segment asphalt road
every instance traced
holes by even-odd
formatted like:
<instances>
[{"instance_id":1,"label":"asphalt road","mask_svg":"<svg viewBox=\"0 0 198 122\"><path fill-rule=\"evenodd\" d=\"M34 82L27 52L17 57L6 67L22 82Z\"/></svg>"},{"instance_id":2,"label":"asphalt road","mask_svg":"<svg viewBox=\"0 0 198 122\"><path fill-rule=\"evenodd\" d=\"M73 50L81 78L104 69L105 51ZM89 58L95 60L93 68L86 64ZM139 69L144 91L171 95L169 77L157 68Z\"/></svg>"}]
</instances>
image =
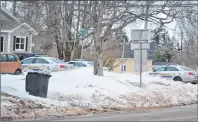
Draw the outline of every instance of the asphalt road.
<instances>
[{"instance_id":1,"label":"asphalt road","mask_svg":"<svg viewBox=\"0 0 198 122\"><path fill-rule=\"evenodd\" d=\"M107 113L95 115L91 115L75 116L67 117L56 119L54 120L59 121L195 121L197 122L198 120L198 106L197 104L195 105L191 105L179 107L169 108L155 110L143 112L142 111L136 112L131 112Z\"/></svg>"}]
</instances>

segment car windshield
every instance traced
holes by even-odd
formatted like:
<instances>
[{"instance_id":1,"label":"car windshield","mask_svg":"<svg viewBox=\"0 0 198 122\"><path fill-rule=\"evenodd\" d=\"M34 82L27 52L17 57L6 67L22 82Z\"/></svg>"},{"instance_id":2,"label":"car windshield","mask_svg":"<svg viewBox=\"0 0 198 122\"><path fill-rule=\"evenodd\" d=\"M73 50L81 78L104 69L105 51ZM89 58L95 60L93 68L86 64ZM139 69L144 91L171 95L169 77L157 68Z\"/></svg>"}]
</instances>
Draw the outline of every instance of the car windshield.
<instances>
[{"instance_id":1,"label":"car windshield","mask_svg":"<svg viewBox=\"0 0 198 122\"><path fill-rule=\"evenodd\" d=\"M193 69L186 67L183 66L180 68L186 71L195 71Z\"/></svg>"},{"instance_id":2,"label":"car windshield","mask_svg":"<svg viewBox=\"0 0 198 122\"><path fill-rule=\"evenodd\" d=\"M56 63L66 63L64 61L56 58L54 58L50 59L50 60Z\"/></svg>"}]
</instances>

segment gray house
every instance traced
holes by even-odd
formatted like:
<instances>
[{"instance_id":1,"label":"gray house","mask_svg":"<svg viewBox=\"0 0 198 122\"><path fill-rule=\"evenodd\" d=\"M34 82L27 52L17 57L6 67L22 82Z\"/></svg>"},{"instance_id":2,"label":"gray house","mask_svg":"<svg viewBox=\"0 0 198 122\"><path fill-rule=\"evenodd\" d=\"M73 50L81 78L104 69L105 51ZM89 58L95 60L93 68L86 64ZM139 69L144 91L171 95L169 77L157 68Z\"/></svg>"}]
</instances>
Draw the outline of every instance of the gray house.
<instances>
[{"instance_id":1,"label":"gray house","mask_svg":"<svg viewBox=\"0 0 198 122\"><path fill-rule=\"evenodd\" d=\"M32 52L32 48L33 44L32 43L32 36L37 34L37 33L31 26L26 23L22 23L15 17L3 7L0 8L1 13L0 15L1 21L0 19L1 28L1 32L0 47L1 53L30 53Z\"/></svg>"}]
</instances>

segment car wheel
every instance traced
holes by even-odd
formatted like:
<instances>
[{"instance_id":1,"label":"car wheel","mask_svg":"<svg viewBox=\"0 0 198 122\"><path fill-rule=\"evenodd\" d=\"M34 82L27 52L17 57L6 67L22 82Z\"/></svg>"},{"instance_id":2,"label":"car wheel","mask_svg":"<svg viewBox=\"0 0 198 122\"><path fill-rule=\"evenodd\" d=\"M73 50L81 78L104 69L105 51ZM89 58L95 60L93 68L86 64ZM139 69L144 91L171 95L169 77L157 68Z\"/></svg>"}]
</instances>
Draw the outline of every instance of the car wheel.
<instances>
[{"instance_id":1,"label":"car wheel","mask_svg":"<svg viewBox=\"0 0 198 122\"><path fill-rule=\"evenodd\" d=\"M21 73L21 71L17 69L14 74L16 75L20 75Z\"/></svg>"},{"instance_id":2,"label":"car wheel","mask_svg":"<svg viewBox=\"0 0 198 122\"><path fill-rule=\"evenodd\" d=\"M181 81L183 80L179 77L176 77L172 80L177 81Z\"/></svg>"}]
</instances>

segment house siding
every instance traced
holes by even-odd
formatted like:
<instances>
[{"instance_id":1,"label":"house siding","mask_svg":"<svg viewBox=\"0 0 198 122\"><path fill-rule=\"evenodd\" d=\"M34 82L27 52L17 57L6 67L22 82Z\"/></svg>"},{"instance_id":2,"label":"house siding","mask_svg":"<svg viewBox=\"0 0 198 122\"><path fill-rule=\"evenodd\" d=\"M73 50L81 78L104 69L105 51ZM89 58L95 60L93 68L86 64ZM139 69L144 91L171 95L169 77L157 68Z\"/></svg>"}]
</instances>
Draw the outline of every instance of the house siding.
<instances>
[{"instance_id":1,"label":"house siding","mask_svg":"<svg viewBox=\"0 0 198 122\"><path fill-rule=\"evenodd\" d=\"M26 33L28 32L28 28L24 26L21 27L17 29L12 33L11 34L10 40L11 38L10 45L10 52L15 53L31 53L31 46L32 38L32 34ZM13 50L13 46L14 36L21 36L28 37L28 46L27 51L19 51Z\"/></svg>"},{"instance_id":2,"label":"house siding","mask_svg":"<svg viewBox=\"0 0 198 122\"><path fill-rule=\"evenodd\" d=\"M133 58L123 58L125 59L118 58L120 59L116 59L115 64L114 62L113 67L116 67L112 70L114 71L112 72L121 73L121 65L126 65L127 69L127 71L125 72L136 74L138 74L138 72L135 72L134 69L134 63L135 65L134 60ZM152 71L152 60L147 60L147 71Z\"/></svg>"},{"instance_id":3,"label":"house siding","mask_svg":"<svg viewBox=\"0 0 198 122\"><path fill-rule=\"evenodd\" d=\"M8 51L7 52L8 46L8 33L2 32L1 31L1 36L5 37L4 38L3 47L3 52L1 53L7 53Z\"/></svg>"}]
</instances>

